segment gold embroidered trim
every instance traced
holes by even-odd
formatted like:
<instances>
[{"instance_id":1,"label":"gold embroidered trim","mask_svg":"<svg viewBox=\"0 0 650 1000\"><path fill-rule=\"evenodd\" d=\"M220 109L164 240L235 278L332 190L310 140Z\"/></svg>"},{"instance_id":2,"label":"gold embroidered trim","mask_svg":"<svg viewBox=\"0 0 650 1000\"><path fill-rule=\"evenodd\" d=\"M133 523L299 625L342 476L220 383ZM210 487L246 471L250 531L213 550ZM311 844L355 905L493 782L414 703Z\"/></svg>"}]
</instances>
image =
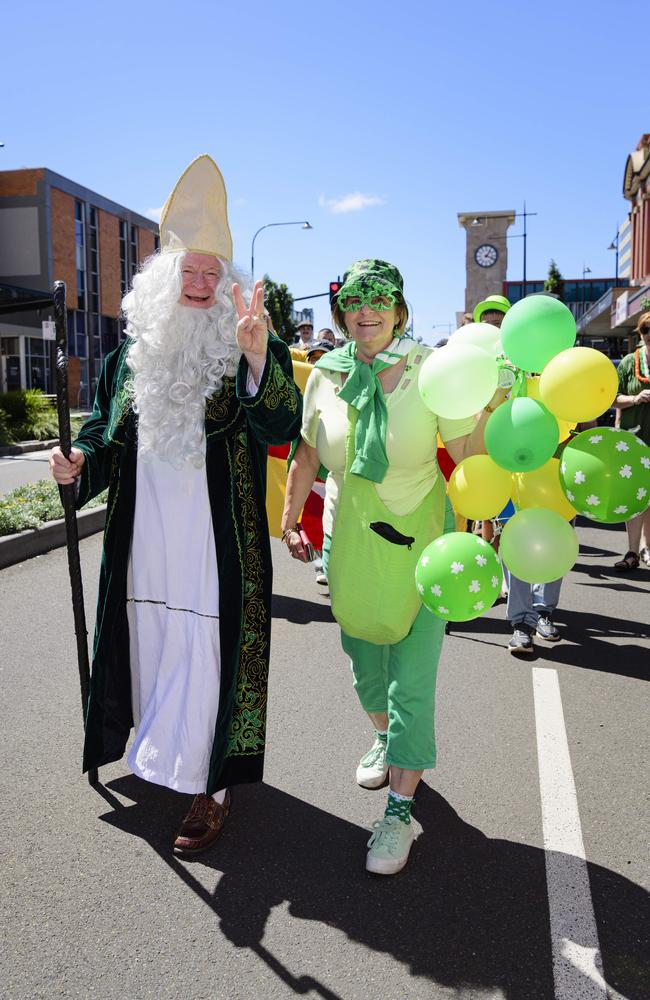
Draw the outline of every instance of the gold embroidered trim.
<instances>
[{"instance_id":1,"label":"gold embroidered trim","mask_svg":"<svg viewBox=\"0 0 650 1000\"><path fill-rule=\"evenodd\" d=\"M114 511L115 511L120 490L120 484L118 472L119 462L119 453L113 452L111 463L111 469L109 477L109 485L116 481L116 486L115 491L111 499L111 505L106 520L104 532L108 532Z\"/></svg>"},{"instance_id":2,"label":"gold embroidered trim","mask_svg":"<svg viewBox=\"0 0 650 1000\"><path fill-rule=\"evenodd\" d=\"M283 405L292 413L296 413L298 408L297 392L294 382L289 378L273 355L269 353L269 359L271 366L264 389L256 402L247 404L248 408L254 408L262 404L269 410L274 410Z\"/></svg>"},{"instance_id":3,"label":"gold embroidered trim","mask_svg":"<svg viewBox=\"0 0 650 1000\"><path fill-rule=\"evenodd\" d=\"M268 651L267 625L269 612L264 603L263 592L263 575L264 569L261 544L259 514L255 495L252 461L248 446L246 429L242 429L237 434L233 442L234 456L227 450L232 482L236 490L242 517L243 539L236 533L244 584L241 631L239 674L228 738L228 756L258 755L264 750L267 707Z\"/></svg>"}]
</instances>

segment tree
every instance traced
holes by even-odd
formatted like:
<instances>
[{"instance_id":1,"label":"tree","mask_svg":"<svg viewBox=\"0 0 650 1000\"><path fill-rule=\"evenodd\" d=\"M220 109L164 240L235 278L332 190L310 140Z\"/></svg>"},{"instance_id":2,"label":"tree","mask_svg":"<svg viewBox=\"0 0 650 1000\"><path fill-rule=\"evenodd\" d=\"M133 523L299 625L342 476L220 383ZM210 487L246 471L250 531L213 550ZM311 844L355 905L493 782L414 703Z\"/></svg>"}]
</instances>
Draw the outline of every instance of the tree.
<instances>
[{"instance_id":1,"label":"tree","mask_svg":"<svg viewBox=\"0 0 650 1000\"><path fill-rule=\"evenodd\" d=\"M264 284L265 304L270 316L275 333L288 344L293 344L297 332L293 319L293 297L285 284L277 284L266 274L263 280Z\"/></svg>"},{"instance_id":2,"label":"tree","mask_svg":"<svg viewBox=\"0 0 650 1000\"><path fill-rule=\"evenodd\" d=\"M551 259L549 267L548 276L544 283L544 290L557 296L562 301L564 301L564 279L554 260Z\"/></svg>"}]
</instances>

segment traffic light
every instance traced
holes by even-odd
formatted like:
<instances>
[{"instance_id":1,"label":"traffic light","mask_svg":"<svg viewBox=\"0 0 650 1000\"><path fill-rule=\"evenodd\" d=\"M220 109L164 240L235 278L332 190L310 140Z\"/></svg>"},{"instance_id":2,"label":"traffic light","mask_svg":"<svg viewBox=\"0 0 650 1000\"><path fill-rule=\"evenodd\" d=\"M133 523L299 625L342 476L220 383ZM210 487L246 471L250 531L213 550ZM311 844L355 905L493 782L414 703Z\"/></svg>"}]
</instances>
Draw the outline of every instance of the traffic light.
<instances>
[{"instance_id":1,"label":"traffic light","mask_svg":"<svg viewBox=\"0 0 650 1000\"><path fill-rule=\"evenodd\" d=\"M334 298L338 293L341 287L342 283L340 278L336 281L331 281L329 284L329 298L330 308L332 307Z\"/></svg>"}]
</instances>

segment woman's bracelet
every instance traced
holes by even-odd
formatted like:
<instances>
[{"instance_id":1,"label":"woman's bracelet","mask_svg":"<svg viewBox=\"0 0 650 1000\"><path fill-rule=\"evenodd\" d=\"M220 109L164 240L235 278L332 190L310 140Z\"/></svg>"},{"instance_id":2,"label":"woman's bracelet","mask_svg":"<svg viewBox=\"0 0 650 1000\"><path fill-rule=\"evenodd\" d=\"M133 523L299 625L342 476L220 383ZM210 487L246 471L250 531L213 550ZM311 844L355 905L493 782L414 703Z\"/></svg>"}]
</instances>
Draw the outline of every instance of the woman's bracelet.
<instances>
[{"instance_id":1,"label":"woman's bracelet","mask_svg":"<svg viewBox=\"0 0 650 1000\"><path fill-rule=\"evenodd\" d=\"M290 534L295 532L299 534L297 526L293 526L295 527L288 528L283 531L281 539L282 542L285 542Z\"/></svg>"}]
</instances>

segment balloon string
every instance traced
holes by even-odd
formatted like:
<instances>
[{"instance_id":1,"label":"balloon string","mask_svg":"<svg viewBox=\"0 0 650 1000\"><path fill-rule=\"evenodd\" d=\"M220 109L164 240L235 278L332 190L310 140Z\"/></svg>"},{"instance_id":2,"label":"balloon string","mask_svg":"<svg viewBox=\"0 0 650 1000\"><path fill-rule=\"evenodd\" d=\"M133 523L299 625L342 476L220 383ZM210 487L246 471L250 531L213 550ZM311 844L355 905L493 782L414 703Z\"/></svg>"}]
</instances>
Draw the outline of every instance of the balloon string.
<instances>
[{"instance_id":1,"label":"balloon string","mask_svg":"<svg viewBox=\"0 0 650 1000\"><path fill-rule=\"evenodd\" d=\"M520 369L516 369L516 377L515 384L511 393L511 398L527 397L527 384L525 372Z\"/></svg>"}]
</instances>

